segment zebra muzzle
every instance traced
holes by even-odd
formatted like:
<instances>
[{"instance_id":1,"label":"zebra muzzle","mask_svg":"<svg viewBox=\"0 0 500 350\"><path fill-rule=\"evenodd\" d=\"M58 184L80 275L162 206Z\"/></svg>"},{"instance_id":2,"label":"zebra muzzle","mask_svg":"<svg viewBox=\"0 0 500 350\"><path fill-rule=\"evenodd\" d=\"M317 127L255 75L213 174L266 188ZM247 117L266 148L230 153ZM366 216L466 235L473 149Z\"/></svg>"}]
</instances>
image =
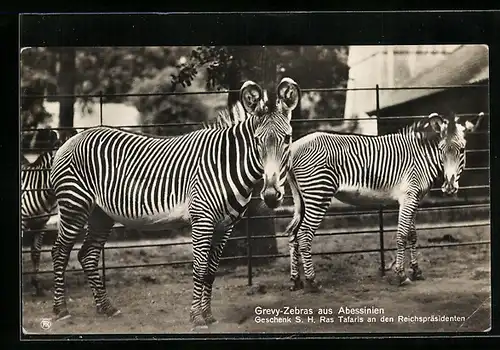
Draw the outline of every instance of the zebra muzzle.
<instances>
[{"instance_id":1,"label":"zebra muzzle","mask_svg":"<svg viewBox=\"0 0 500 350\"><path fill-rule=\"evenodd\" d=\"M455 175L452 175L450 180L446 179L445 180L441 188L442 192L447 195L453 195L457 193L458 191L458 185L456 181L455 180Z\"/></svg>"},{"instance_id":2,"label":"zebra muzzle","mask_svg":"<svg viewBox=\"0 0 500 350\"><path fill-rule=\"evenodd\" d=\"M270 186L263 189L261 193L261 197L264 202L268 207L272 209L276 208L280 205L283 200L284 194L283 196L283 191L277 190L274 186Z\"/></svg>"}]
</instances>

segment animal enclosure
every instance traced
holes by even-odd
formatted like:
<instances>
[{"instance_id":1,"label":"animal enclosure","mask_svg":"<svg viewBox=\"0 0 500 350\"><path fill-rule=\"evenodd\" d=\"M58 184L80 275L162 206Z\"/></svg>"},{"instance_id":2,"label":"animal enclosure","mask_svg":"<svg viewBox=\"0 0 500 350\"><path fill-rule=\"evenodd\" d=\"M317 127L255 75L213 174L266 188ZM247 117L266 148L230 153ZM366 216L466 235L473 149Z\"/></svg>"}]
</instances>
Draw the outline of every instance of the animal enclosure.
<instances>
[{"instance_id":1,"label":"animal enclosure","mask_svg":"<svg viewBox=\"0 0 500 350\"><path fill-rule=\"evenodd\" d=\"M478 140L467 145L467 164L461 179L458 198L441 198L439 184L436 184L418 212L416 221L424 272L429 280L416 283L403 292L383 282L384 266L388 259L387 253L395 250L394 236L397 222L397 207L356 208L333 202L313 242L313 251L324 290L319 297L300 294L300 301L285 287L288 276L288 241L283 232L292 216L293 205L290 193L286 193L284 205L273 213L252 213L243 218L228 242L239 253L224 257L214 287L214 311L223 314L223 320L213 332L329 332L425 331L434 329L432 323L371 324L366 323L264 324L252 321L255 306L282 307L289 305L307 308L337 308L347 304L358 306L370 303L385 309L389 317L409 314L416 309L420 312L464 316L467 320L437 324L445 331L484 330L490 326L483 321L489 312L490 260L489 147L475 147L490 137L488 127L482 127L472 135ZM100 267L110 294L124 310L125 318L109 321L101 319L93 314L92 296L74 252L71 254L67 277L68 291L71 300L69 306L80 320L54 327L47 331L58 333L129 332L186 332L187 320L182 319L189 305L191 276L191 243L188 229L179 234L159 233L164 236L136 234L131 241L115 233L103 249ZM39 319L50 316L52 300L48 297L38 298L29 296L29 249L23 248L21 256L23 289L23 326L29 332L40 332ZM47 290L52 287L50 243L55 237L55 228L46 228L46 245L42 251L40 276ZM341 118L293 119L294 133L304 134L312 131L306 126L345 120ZM123 125L128 128L159 128L184 129L187 124ZM259 232L259 221L270 220L275 232ZM379 122L391 122L391 118L406 121L408 125L421 116L392 117ZM259 246L276 244L276 252L269 254L261 253ZM24 232L22 241L25 246L34 232ZM452 89L481 89L485 86L456 86ZM371 89L377 102L381 88L377 86ZM95 96L102 112L103 93ZM488 124L489 111L476 111L485 113L483 124ZM459 296L450 297L459 289ZM327 89L335 92L347 89ZM361 117L356 123L364 122ZM194 128L199 124L187 125ZM316 89L302 89L306 92Z\"/></svg>"}]
</instances>

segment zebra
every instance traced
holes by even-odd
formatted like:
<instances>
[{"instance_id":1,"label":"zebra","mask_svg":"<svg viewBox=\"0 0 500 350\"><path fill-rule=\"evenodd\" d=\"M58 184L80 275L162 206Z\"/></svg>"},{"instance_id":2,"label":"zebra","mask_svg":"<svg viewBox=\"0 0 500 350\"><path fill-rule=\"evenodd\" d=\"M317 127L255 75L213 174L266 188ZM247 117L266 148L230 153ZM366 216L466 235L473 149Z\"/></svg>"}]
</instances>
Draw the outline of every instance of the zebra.
<instances>
[{"instance_id":1,"label":"zebra","mask_svg":"<svg viewBox=\"0 0 500 350\"><path fill-rule=\"evenodd\" d=\"M31 260L33 267L33 275L31 279L31 284L34 289L33 296L44 296L44 291L40 286L37 276L39 269L40 257L44 234L43 229L47 223L56 205L56 199L49 189L49 177L53 156L51 152L43 152L32 164L24 158L21 169L22 175L21 212L21 228L23 233L27 230L33 230L33 240L31 244Z\"/></svg>"},{"instance_id":2,"label":"zebra","mask_svg":"<svg viewBox=\"0 0 500 350\"><path fill-rule=\"evenodd\" d=\"M399 203L399 217L396 237L397 251L395 259L386 270L393 268L398 285L405 285L414 280L423 280L424 276L418 265L416 254L417 235L415 228L415 218L418 205L440 174L444 174L444 182L441 188L446 195L454 195L458 190L458 182L465 165L466 135L477 128L483 116L483 112L469 120L460 122L459 118L444 117L436 113L432 114L394 133L381 136L373 136L319 132L309 134L293 142L291 149L292 164L288 179L294 202L294 215L286 230L289 240L291 291L303 289L308 292L316 292L320 290L320 284L315 279L315 273L311 255L311 249L313 237L334 197L342 202L353 205L371 204ZM405 274L404 265L406 241L410 244L410 265L412 272L409 279ZM301 281L298 268L299 254L302 259L306 285Z\"/></svg>"},{"instance_id":3,"label":"zebra","mask_svg":"<svg viewBox=\"0 0 500 350\"><path fill-rule=\"evenodd\" d=\"M299 85L291 79L284 77L273 91L266 91L253 81L247 81L241 86L239 98L247 116L243 121L229 118L229 113L222 113L218 119L227 121L179 136L169 137L152 136L110 127L99 127L88 129L69 139L56 153L50 177L51 184L56 194L60 216L59 233L52 249L54 272L53 312L58 320L70 317L64 294L64 277L70 251L77 236L88 221L88 227L83 244L77 255L91 287L97 312L112 317L122 313L110 301L97 269L99 256L115 221L129 227L151 230L161 230L179 220L190 222L192 229L193 259L193 286L190 319L193 329L204 328L217 322L211 311L212 287L223 248L235 225L245 212L255 186L263 178L261 198L269 208L277 208L283 200L286 177L289 167L292 128L290 122L292 110L297 106L300 93ZM224 235L214 235L214 229L222 226Z\"/></svg>"},{"instance_id":4,"label":"zebra","mask_svg":"<svg viewBox=\"0 0 500 350\"><path fill-rule=\"evenodd\" d=\"M53 150L42 152L32 164L23 155L21 159L21 231L23 233L28 230L33 231L33 238L30 249L31 260L33 267L33 275L31 279L31 284L34 289L33 296L43 296L44 292L39 283L37 276L39 269L40 257L44 234L43 230L56 206L56 199L52 191L50 190L49 177L55 151ZM58 148L61 144L56 132L50 130L49 133L50 142L53 149Z\"/></svg>"}]
</instances>

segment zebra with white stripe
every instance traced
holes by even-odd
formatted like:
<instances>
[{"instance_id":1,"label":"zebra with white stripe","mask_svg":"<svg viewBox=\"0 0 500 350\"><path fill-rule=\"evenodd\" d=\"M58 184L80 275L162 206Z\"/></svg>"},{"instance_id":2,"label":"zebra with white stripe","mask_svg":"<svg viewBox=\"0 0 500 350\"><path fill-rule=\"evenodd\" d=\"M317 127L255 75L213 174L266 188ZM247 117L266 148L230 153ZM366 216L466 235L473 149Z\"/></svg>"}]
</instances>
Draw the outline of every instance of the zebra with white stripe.
<instances>
[{"instance_id":1,"label":"zebra with white stripe","mask_svg":"<svg viewBox=\"0 0 500 350\"><path fill-rule=\"evenodd\" d=\"M306 281L306 291L319 291L311 256L311 249L313 237L323 218L333 198L352 205L372 204L399 203L399 216L397 234L397 251L395 261L391 264L401 286L413 280L424 279L418 264L416 253L417 234L415 228L415 217L418 205L431 188L438 176L444 176L443 193L453 196L459 189L458 181L465 166L466 135L476 129L482 118L482 113L470 120L462 122L457 118L444 118L434 112L427 117L395 133L381 136L372 136L318 132L312 133L295 141L292 146L292 165L289 174L289 183L293 194L295 210L294 217L287 228L289 239L292 290L297 290L304 286L300 279L298 267L299 255L302 259ZM410 244L410 265L412 272L409 279L405 273L404 265L406 242Z\"/></svg>"},{"instance_id":2,"label":"zebra with white stripe","mask_svg":"<svg viewBox=\"0 0 500 350\"><path fill-rule=\"evenodd\" d=\"M245 212L255 186L260 179L264 179L261 197L268 207L275 208L281 204L288 170L292 128L290 124L291 112L297 105L300 92L298 85L291 79L284 77L275 90L267 92L254 82L248 81L240 88L240 101L248 115L244 120L218 124L212 128L206 128L175 137L154 137L107 127L99 127L87 130L68 140L56 154L50 179L58 200L60 218L59 233L52 250L55 278L53 311L57 319L70 317L64 294L64 276L70 251L77 237L87 222L89 228L78 257L90 284L98 312L112 317L121 312L111 304L97 269L99 256L115 221L130 227L151 230L161 230L171 225L174 220L190 221L192 228L193 252L193 292L190 320L194 326L203 328L216 321L211 312L212 286L223 248L236 223ZM214 228L220 225L224 226L225 234L220 237L214 235Z\"/></svg>"},{"instance_id":3,"label":"zebra with white stripe","mask_svg":"<svg viewBox=\"0 0 500 350\"><path fill-rule=\"evenodd\" d=\"M50 130L48 136L53 150L44 152L39 155L35 161L30 163L23 155L21 159L21 196L20 200L21 212L21 227L22 233L28 230L33 231L33 240L31 246L31 259L33 266L33 275L31 279L31 283L34 289L34 296L40 296L44 295L44 291L40 286L37 276L39 269L40 257L44 234L43 230L56 206L56 199L53 192L50 189L49 177L55 151L54 150L61 145L56 132ZM39 132L36 132L33 139L37 138Z\"/></svg>"},{"instance_id":4,"label":"zebra with white stripe","mask_svg":"<svg viewBox=\"0 0 500 350\"><path fill-rule=\"evenodd\" d=\"M33 240L31 246L31 259L33 266L33 275L31 279L31 283L34 289L34 295L39 296L44 296L43 290L40 286L37 276L39 270L40 256L44 234L43 230L50 218L50 215L55 208L56 204L56 198L49 189L49 182L50 168L52 164L53 156L51 152L43 152L32 164L24 158L21 170L21 187L22 191L21 196L21 226L22 232L29 230L33 230Z\"/></svg>"}]
</instances>

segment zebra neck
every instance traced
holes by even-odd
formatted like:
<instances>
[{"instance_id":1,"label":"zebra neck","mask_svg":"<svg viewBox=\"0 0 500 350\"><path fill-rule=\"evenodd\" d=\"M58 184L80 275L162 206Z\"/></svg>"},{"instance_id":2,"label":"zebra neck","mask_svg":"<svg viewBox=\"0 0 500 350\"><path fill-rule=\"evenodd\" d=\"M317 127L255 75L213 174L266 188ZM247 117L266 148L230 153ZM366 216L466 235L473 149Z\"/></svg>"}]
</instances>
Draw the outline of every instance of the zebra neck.
<instances>
[{"instance_id":1,"label":"zebra neck","mask_svg":"<svg viewBox=\"0 0 500 350\"><path fill-rule=\"evenodd\" d=\"M426 166L422 169L427 176L430 182L433 183L442 172L443 166L442 167L441 153L437 143L432 141L427 141L425 142L420 142L421 148L421 154L424 160Z\"/></svg>"},{"instance_id":2,"label":"zebra neck","mask_svg":"<svg viewBox=\"0 0 500 350\"><path fill-rule=\"evenodd\" d=\"M256 122L253 116L232 128L230 132L234 141L233 147L234 151L230 156L236 158L228 160L234 167L238 176L242 180L234 179L241 185L240 192L244 190L249 196L256 185L262 178L263 172L263 168L257 148L254 138Z\"/></svg>"}]
</instances>

